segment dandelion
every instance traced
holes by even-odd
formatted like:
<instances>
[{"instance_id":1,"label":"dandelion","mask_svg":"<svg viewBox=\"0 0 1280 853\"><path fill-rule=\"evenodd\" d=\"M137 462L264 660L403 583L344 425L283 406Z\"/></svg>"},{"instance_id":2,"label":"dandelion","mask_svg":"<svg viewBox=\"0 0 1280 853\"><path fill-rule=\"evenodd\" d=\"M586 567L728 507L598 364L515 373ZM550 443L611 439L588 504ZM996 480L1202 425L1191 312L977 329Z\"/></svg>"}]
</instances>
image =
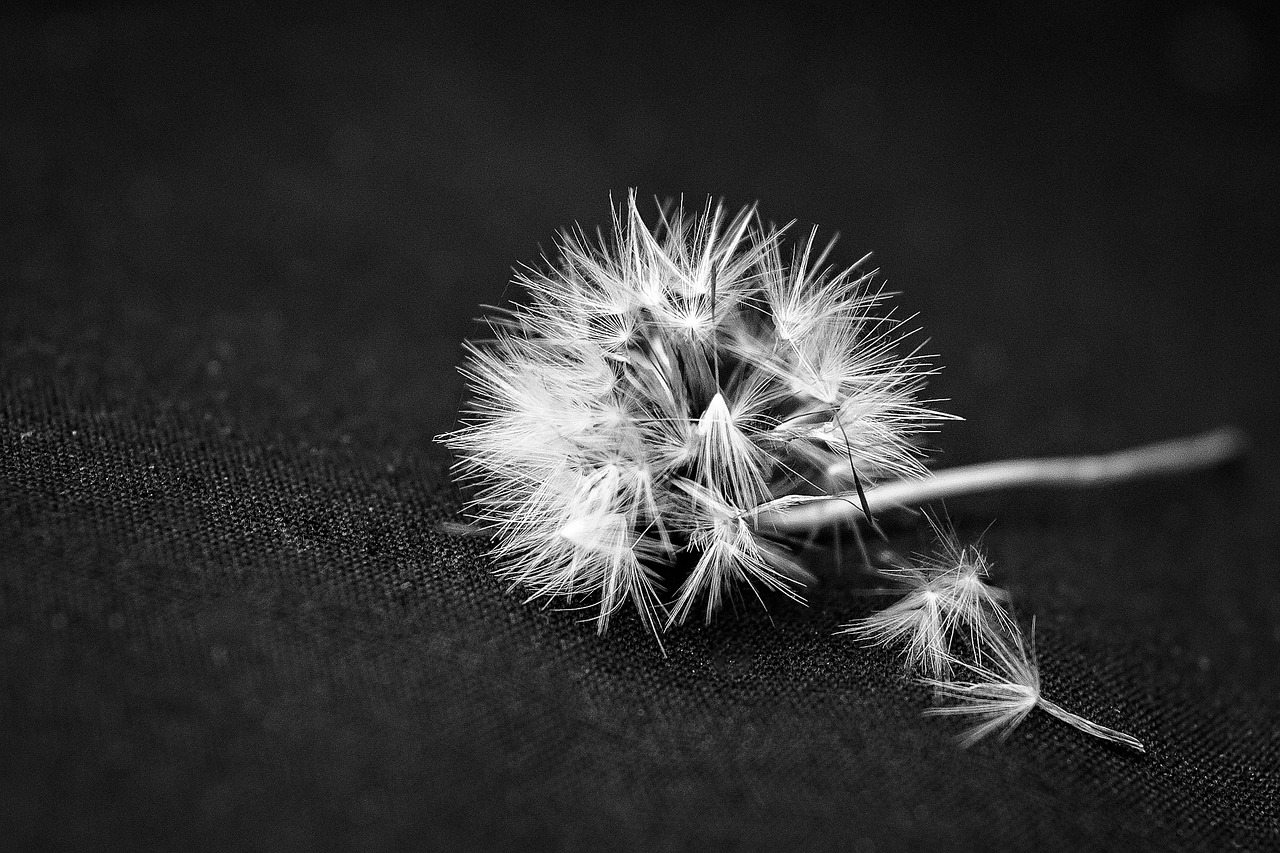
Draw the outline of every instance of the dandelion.
<instances>
[{"instance_id":1,"label":"dandelion","mask_svg":"<svg viewBox=\"0 0 1280 853\"><path fill-rule=\"evenodd\" d=\"M788 249L787 227L764 226L752 206L733 214L715 203L689 214L680 206L660 209L655 222L645 222L633 191L615 213L609 234L563 233L555 259L515 275L528 298L488 316L489 339L469 342L463 371L471 396L458 429L439 438L456 453L455 478L469 488L470 529L488 534L496 572L531 601L563 601L584 609L602 634L619 611L631 606L654 636L699 614L707 621L734 596L776 594L799 600L809 576L790 544L826 526L851 524L869 564L858 529L881 510L996 489L1043 486L1088 487L1220 465L1241 455L1248 441L1234 428L1095 456L994 462L936 471L926 468L921 439L948 416L921 395L932 368L919 350L903 347L911 331L886 308L889 296L865 257L841 272L828 263L832 244L819 245L816 230ZM1037 708L1090 735L1142 752L1140 740L1070 712L1043 696L1033 649L1006 608L1009 595L990 583L990 566L978 546L962 544L930 517L941 544L933 555L877 569L903 593L892 605L843 626L839 633L902 650L907 665L946 703L925 713L973 718L964 746L994 733L1003 739Z\"/></svg>"},{"instance_id":2,"label":"dandelion","mask_svg":"<svg viewBox=\"0 0 1280 853\"><path fill-rule=\"evenodd\" d=\"M618 609L630 601L650 628L681 623L701 604L706 619L737 590L770 590L795 597L808 577L757 513L791 497L829 494L885 480L926 475L918 439L946 416L919 398L930 369L917 352L897 353L906 330L882 305L887 296L861 262L842 272L832 271L814 233L789 254L784 248L785 228L765 227L751 207L731 216L718 204L688 215L681 207L662 211L652 227L643 220L633 192L615 216L611 233L590 238L579 230L562 235L557 262L516 275L529 298L488 318L492 339L469 343L465 374L472 396L459 429L440 438L457 453L456 477L471 487L470 511L475 524L491 535L498 572L534 599L599 597L594 620L602 632ZM682 579L676 566L693 566Z\"/></svg>"},{"instance_id":3,"label":"dandelion","mask_svg":"<svg viewBox=\"0 0 1280 853\"><path fill-rule=\"evenodd\" d=\"M955 664L969 673L971 678L967 680L925 678L923 683L934 688L940 698L954 700L956 704L928 709L926 714L975 717L978 721L961 736L961 745L968 746L993 733L1003 740L1036 707L1073 727L1089 735L1144 753L1145 745L1132 735L1098 724L1065 709L1043 696L1032 644L1030 651L1020 632L1015 630L1012 634L996 635L989 647L988 664L956 659Z\"/></svg>"},{"instance_id":4,"label":"dandelion","mask_svg":"<svg viewBox=\"0 0 1280 853\"><path fill-rule=\"evenodd\" d=\"M935 472L926 469L920 439L948 416L920 397L932 369L918 350L900 351L909 330L884 307L889 296L863 258L844 271L833 271L814 231L788 252L785 228L764 227L751 207L731 215L719 204L688 214L678 205L646 223L631 192L606 234L564 233L556 261L516 273L528 299L489 316L490 339L468 343L464 373L471 395L458 429L439 438L457 453L456 479L469 486L472 522L491 537L497 572L534 599L599 599L594 619L601 631L628 601L651 628L682 622L702 599L708 617L739 587L796 594L808 577L791 559L783 542L832 524L871 523L878 510L983 490L1034 485L1087 486L1220 464L1242 453L1245 438L1232 429L1096 457L999 462ZM923 585L862 632L883 643L906 638L915 658L936 672L939 659L926 633L945 637L992 609L978 556L957 551L952 572L926 571ZM914 633L895 627L894 619L919 621Z\"/></svg>"}]
</instances>

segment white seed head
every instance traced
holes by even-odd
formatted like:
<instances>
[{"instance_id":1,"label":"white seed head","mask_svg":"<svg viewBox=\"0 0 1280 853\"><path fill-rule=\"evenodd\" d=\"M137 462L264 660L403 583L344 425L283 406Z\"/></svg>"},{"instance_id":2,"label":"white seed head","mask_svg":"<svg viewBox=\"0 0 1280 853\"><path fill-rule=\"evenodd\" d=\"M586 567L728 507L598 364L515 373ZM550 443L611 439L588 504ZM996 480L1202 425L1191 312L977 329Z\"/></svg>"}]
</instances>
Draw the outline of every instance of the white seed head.
<instances>
[{"instance_id":1,"label":"white seed head","mask_svg":"<svg viewBox=\"0 0 1280 853\"><path fill-rule=\"evenodd\" d=\"M662 211L652 228L643 220L633 192L615 216L610 235L590 239L579 230L562 235L557 262L516 274L529 298L488 318L493 338L469 343L465 367L471 397L459 429L440 438L455 451L457 478L473 487L470 508L476 522L492 533L499 572L533 596L600 596L596 621L603 632L611 614L630 600L649 626L682 622L704 597L707 618L737 586L788 592L804 577L783 548L753 523L756 506L792 495L818 495L849 487L855 475L863 482L925 474L917 438L944 416L917 399L930 369L916 354L897 355L903 325L881 309L885 294L859 266L834 274L825 263L830 248L815 252L815 234L784 258L782 229L762 226L751 207L731 216L717 204L687 215L680 207ZM682 580L676 566L694 566Z\"/></svg>"}]
</instances>

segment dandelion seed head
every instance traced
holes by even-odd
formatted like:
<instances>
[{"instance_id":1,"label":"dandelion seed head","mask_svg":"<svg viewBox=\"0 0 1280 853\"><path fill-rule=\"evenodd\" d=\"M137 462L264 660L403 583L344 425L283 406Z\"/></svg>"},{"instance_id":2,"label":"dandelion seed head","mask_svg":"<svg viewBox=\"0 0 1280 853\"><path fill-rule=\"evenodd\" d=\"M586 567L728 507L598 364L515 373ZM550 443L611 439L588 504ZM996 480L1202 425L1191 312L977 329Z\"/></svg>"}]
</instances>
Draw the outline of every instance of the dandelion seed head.
<instances>
[{"instance_id":1,"label":"dandelion seed head","mask_svg":"<svg viewBox=\"0 0 1280 853\"><path fill-rule=\"evenodd\" d=\"M456 477L470 488L469 512L491 535L498 572L533 598L599 596L598 627L630 601L648 625L677 624L701 606L706 619L735 591L797 593L805 574L787 550L751 522L758 506L794 495L820 495L851 483L925 474L918 439L945 416L918 399L931 368L914 352L897 353L906 329L883 306L886 296L862 260L845 271L832 271L815 232L788 251L784 228L764 227L751 207L734 214L716 203L690 213L675 205L647 223L632 192L605 233L564 232L554 262L516 272L527 299L490 316L491 339L469 343L463 372L471 394L457 430L440 437L456 454Z\"/></svg>"}]
</instances>

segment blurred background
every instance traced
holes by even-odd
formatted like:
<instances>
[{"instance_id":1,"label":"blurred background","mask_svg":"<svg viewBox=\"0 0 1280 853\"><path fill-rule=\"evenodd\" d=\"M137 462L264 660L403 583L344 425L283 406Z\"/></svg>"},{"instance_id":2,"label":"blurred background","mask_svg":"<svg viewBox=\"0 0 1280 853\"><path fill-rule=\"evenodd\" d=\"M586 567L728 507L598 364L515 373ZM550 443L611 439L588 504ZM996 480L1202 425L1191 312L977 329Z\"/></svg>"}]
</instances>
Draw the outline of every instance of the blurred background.
<instances>
[{"instance_id":1,"label":"blurred background","mask_svg":"<svg viewBox=\"0 0 1280 853\"><path fill-rule=\"evenodd\" d=\"M300 844L533 843L679 848L699 830L711 846L754 840L881 849L928 840L963 848L990 831L1006 847L1260 845L1277 831L1280 580L1277 575L1280 174L1276 37L1271 17L1244 5L1110 4L1085 16L1065 4L1032 3L937 11L886 4L721 5L717 7L422 4L355 7L124 3L41 5L0 17L0 323L4 416L0 476L6 702L0 720L20 747L3 782L15 827L44 840ZM552 252L558 228L604 225L631 186L647 197L760 205L762 218L841 235L833 260L848 265L870 251L944 370L929 387L959 416L936 437L938 464L1112 449L1234 422L1257 442L1245 470L1093 494L978 497L949 507L966 538L980 534L1025 614L1037 613L1068 693L1078 672L1117 672L1110 723L1180 734L1138 770L1046 724L978 756L955 752L887 653L850 664L828 633L861 605L835 594L770 618L748 605L708 631L686 630L661 657L630 621L602 641L568 615L527 610L490 579L476 550L438 538L433 523L457 511L435 435L453 426L463 388L454 368L483 304L501 301L513 267ZM706 683L737 696L729 727L823 714L823 769L703 755L716 737L647 695ZM530 706L546 729L594 719L590 744L516 726ZM1022 814L978 809L961 796L1021 788ZM1096 777L1129 793L1105 803L1086 791ZM850 718L894 727L847 741ZM799 727L768 754L804 755ZM661 766L705 759L714 770L661 773ZM649 721L613 731L622 707ZM425 685L469 683L446 700ZM856 833L840 813L872 810ZM1048 739L1057 763L1028 749ZM297 743L272 724L312 732Z\"/></svg>"},{"instance_id":2,"label":"blurred background","mask_svg":"<svg viewBox=\"0 0 1280 853\"><path fill-rule=\"evenodd\" d=\"M499 300L514 264L536 261L562 226L604 224L623 193L760 205L763 217L841 234L841 262L873 250L905 313L917 313L947 370L936 386L973 423L949 430L948 452L968 456L975 431L998 431L1014 452L1110 442L1275 414L1268 393L1239 394L1242 370L1275 360L1277 170L1274 35L1248 11L1217 6L1123 7L1081 18L1056 4L1023 4L982 12L756 6L695 12L651 6L601 10L536 5L486 13L461 7L267 11L95 5L10 19L4 35L5 279L24 297L104 300L244 350L242 357L267 356L277 334L322 384L396 384L395 415L428 436L452 424L459 380L448 370L480 304ZM977 384L1001 389L976 407L955 392ZM249 315L274 318L277 328L237 328ZM387 404L353 399L352 410Z\"/></svg>"}]
</instances>

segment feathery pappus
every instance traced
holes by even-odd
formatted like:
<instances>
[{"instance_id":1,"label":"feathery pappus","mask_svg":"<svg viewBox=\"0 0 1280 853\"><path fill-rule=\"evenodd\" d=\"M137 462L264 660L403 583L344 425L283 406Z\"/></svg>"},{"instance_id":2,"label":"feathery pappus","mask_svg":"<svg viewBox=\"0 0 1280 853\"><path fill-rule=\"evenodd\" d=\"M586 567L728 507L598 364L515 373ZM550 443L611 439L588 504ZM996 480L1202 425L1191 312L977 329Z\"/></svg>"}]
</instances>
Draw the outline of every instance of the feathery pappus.
<instances>
[{"instance_id":1,"label":"feathery pappus","mask_svg":"<svg viewBox=\"0 0 1280 853\"><path fill-rule=\"evenodd\" d=\"M655 633L700 612L708 621L727 596L770 589L797 598L807 575L783 537L760 522L759 511L809 496L862 493L864 484L925 476L918 438L947 416L919 398L931 368L916 351L899 353L908 329L885 308L888 295L864 259L839 272L828 265L831 244L819 246L815 231L788 247L786 227L765 226L752 206L732 215L717 203L689 213L679 206L662 209L647 223L632 192L614 215L611 231L590 236L580 229L562 234L554 261L516 273L528 299L487 317L492 338L468 343L464 373L471 395L458 429L440 438L457 454L456 477L471 487L470 515L491 537L497 571L531 598L588 600L600 632L628 601Z\"/></svg>"},{"instance_id":2,"label":"feathery pappus","mask_svg":"<svg viewBox=\"0 0 1280 853\"><path fill-rule=\"evenodd\" d=\"M881 576L902 586L902 597L895 603L843 626L838 633L852 635L874 645L899 647L908 669L916 672L923 684L932 688L941 704L927 710L925 714L966 717L975 720L959 739L967 747L993 733L1004 739L1036 707L1086 734L1144 753L1145 744L1130 734L1101 725L1065 709L1043 695L1034 652L1034 619L1030 642L1006 607L1008 592L989 583L989 563L979 546L961 544L954 534L935 519L927 516L938 541L936 554L919 557L915 562L878 570Z\"/></svg>"}]
</instances>

